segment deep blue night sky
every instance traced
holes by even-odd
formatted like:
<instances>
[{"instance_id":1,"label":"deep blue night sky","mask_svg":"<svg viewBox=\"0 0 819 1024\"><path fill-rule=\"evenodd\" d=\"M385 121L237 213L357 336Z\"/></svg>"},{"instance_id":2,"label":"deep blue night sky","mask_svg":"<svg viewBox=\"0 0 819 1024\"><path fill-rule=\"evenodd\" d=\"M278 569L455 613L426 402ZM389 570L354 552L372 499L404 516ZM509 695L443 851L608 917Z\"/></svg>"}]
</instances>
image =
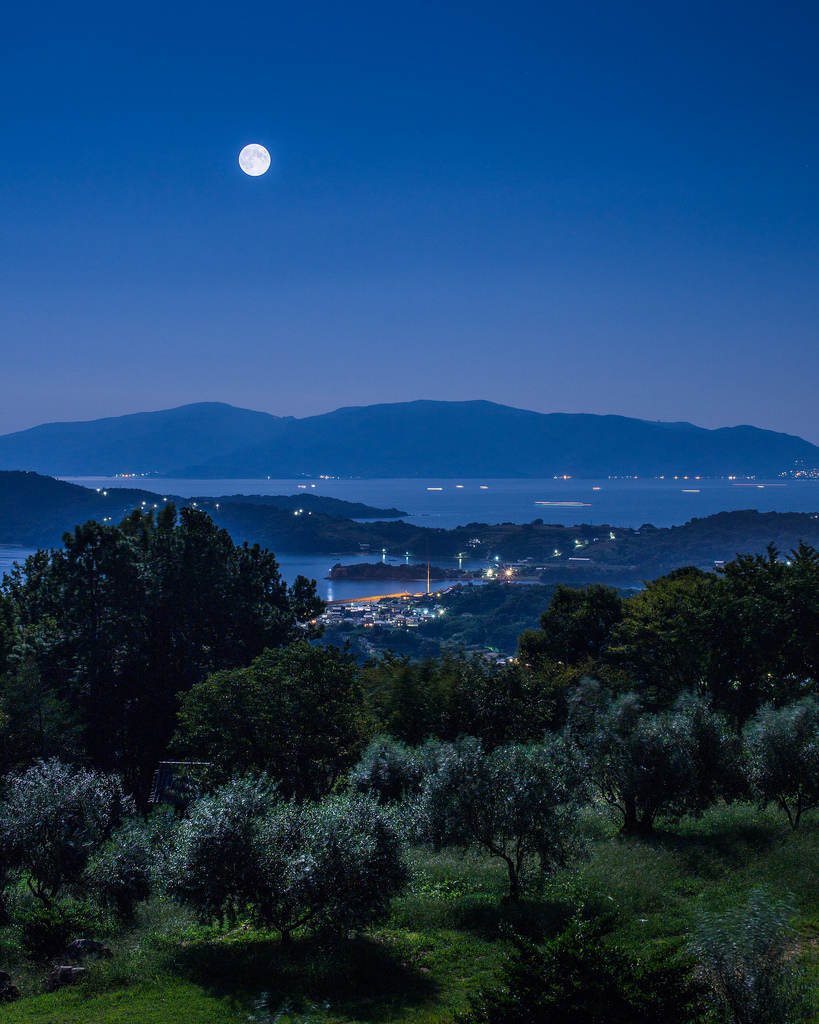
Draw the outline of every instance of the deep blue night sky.
<instances>
[{"instance_id":1,"label":"deep blue night sky","mask_svg":"<svg viewBox=\"0 0 819 1024\"><path fill-rule=\"evenodd\" d=\"M486 399L540 411L611 413L716 426L750 423L819 440L819 293L816 280L819 197L819 8L812 2L626 2L323 0L204 3L33 2L8 5L0 21L0 323L4 387L0 433L55 420L87 419L210 400L299 417L344 406L418 399ZM273 155L274 167L260 179L244 176L236 161L240 148L260 141Z\"/></svg>"}]
</instances>

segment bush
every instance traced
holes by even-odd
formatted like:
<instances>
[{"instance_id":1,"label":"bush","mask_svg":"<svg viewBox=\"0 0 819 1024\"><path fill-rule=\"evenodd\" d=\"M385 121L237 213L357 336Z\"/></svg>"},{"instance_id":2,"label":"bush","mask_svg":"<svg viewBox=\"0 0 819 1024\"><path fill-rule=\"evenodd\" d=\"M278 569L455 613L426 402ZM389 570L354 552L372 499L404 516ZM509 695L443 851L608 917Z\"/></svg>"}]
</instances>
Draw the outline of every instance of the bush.
<instances>
[{"instance_id":1,"label":"bush","mask_svg":"<svg viewBox=\"0 0 819 1024\"><path fill-rule=\"evenodd\" d=\"M482 992L473 1003L471 1011L461 1017L461 1024L693 1024L702 1019L702 988L691 977L685 964L668 957L643 962L628 955L617 946L605 942L606 923L602 920L582 921L575 919L557 936L540 947L513 936L516 950L503 967L503 988Z\"/></svg>"},{"instance_id":2,"label":"bush","mask_svg":"<svg viewBox=\"0 0 819 1024\"><path fill-rule=\"evenodd\" d=\"M23 950L30 958L40 963L44 963L63 954L71 940L93 929L98 923L96 916L87 905L73 901L59 901L48 904L38 903L28 904L16 919L20 929L20 943Z\"/></svg>"},{"instance_id":3,"label":"bush","mask_svg":"<svg viewBox=\"0 0 819 1024\"><path fill-rule=\"evenodd\" d=\"M745 904L726 913L701 915L691 945L691 950L700 963L703 977L709 982L720 1019L735 1024L785 1024L810 1019L811 1011L796 959L796 940L791 924L795 911L787 905L776 901L761 887L751 891Z\"/></svg>"}]
</instances>

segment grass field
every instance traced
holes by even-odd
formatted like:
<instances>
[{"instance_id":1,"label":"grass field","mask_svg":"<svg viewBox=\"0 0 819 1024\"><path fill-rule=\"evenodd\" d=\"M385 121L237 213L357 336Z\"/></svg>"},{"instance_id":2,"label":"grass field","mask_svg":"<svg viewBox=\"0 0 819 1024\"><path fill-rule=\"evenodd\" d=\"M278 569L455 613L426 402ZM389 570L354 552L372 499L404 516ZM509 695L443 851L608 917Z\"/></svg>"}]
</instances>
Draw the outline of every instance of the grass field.
<instances>
[{"instance_id":1,"label":"grass field","mask_svg":"<svg viewBox=\"0 0 819 1024\"><path fill-rule=\"evenodd\" d=\"M604 812L586 814L582 823L587 855L549 879L517 907L506 900L506 872L500 864L473 853L412 851L412 886L395 902L390 920L365 935L329 947L310 937L297 937L290 947L244 924L230 929L203 928L173 904L157 900L145 907L134 930L104 935L116 954L112 960L88 961L87 976L79 986L48 995L41 991L45 970L25 961L15 949L15 934L8 928L0 936L1 965L23 990L24 999L2 1007L2 1017L15 1024L177 1024L225 1024L309 1021L321 1024L400 1022L406 1024L448 1022L481 987L492 983L508 950L507 928L537 940L550 936L576 912L613 914L616 941L640 955L686 941L697 914L738 905L752 888L761 886L795 906L799 953L812 981L819 989L819 819L811 815L792 833L781 815L739 804L711 809L705 816L669 825L650 840L624 840Z\"/></svg>"}]
</instances>

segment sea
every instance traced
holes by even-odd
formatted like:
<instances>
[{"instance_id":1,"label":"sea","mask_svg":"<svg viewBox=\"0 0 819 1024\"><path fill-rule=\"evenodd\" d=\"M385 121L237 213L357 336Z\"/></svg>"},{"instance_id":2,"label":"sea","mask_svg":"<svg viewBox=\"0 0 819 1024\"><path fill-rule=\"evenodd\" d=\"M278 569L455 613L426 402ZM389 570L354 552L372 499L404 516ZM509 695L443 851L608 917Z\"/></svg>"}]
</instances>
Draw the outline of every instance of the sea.
<instances>
[{"instance_id":1,"label":"sea","mask_svg":"<svg viewBox=\"0 0 819 1024\"><path fill-rule=\"evenodd\" d=\"M754 509L761 511L819 512L819 479L783 480L670 478L660 479L556 479L534 480L508 479L383 479L369 480L325 478L212 480L78 477L68 479L83 486L104 488L135 487L166 495L221 497L233 494L313 494L330 496L383 508L395 507L408 513L403 519L419 526L449 529L471 523L526 523L540 517L544 522L571 525L586 523L637 528L647 523L664 528L723 511ZM327 600L349 600L359 597L406 592L407 584L337 581L325 579L337 557L278 554L282 577L290 583L299 574L316 580L318 592ZM15 561L23 561L32 550L0 545L0 574L8 572ZM436 564L473 568L483 564L474 560L451 561L436 559ZM377 559L377 554L343 557L344 564ZM426 589L411 583L408 589Z\"/></svg>"}]
</instances>

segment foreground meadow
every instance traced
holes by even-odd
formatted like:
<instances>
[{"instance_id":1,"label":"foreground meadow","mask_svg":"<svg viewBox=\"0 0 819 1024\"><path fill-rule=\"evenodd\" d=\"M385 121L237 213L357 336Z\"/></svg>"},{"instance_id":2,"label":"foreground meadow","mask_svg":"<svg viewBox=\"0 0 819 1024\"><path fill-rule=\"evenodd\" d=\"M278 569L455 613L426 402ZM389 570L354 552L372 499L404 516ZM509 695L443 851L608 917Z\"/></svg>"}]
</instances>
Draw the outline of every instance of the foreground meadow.
<instances>
[{"instance_id":1,"label":"foreground meadow","mask_svg":"<svg viewBox=\"0 0 819 1024\"><path fill-rule=\"evenodd\" d=\"M588 809L581 813L585 853L539 885L532 877L520 903L509 902L503 866L477 853L416 848L410 852L410 884L394 902L388 920L364 933L328 943L297 933L290 944L244 923L220 927L198 925L188 912L169 900L155 899L141 908L134 926L123 931L101 920L96 933L114 951L112 959L86 959L86 973L78 985L48 994L41 989L48 967L22 955L17 934L9 926L0 933L3 966L21 990L23 998L2 1008L5 1020L35 1024L154 1024L306 1021L322 1024L372 1024L389 1021L423 1024L452 1021L482 988L493 985L510 950L510 931L539 942L556 933L574 915L610 915L612 929L607 940L639 957L686 944L699 915L737 907L758 886L795 908L793 961L803 966L809 986L819 994L819 819L810 813L797 830L789 829L781 814L739 804L715 807L700 817L662 826L648 839L623 838L606 810Z\"/></svg>"}]
</instances>

